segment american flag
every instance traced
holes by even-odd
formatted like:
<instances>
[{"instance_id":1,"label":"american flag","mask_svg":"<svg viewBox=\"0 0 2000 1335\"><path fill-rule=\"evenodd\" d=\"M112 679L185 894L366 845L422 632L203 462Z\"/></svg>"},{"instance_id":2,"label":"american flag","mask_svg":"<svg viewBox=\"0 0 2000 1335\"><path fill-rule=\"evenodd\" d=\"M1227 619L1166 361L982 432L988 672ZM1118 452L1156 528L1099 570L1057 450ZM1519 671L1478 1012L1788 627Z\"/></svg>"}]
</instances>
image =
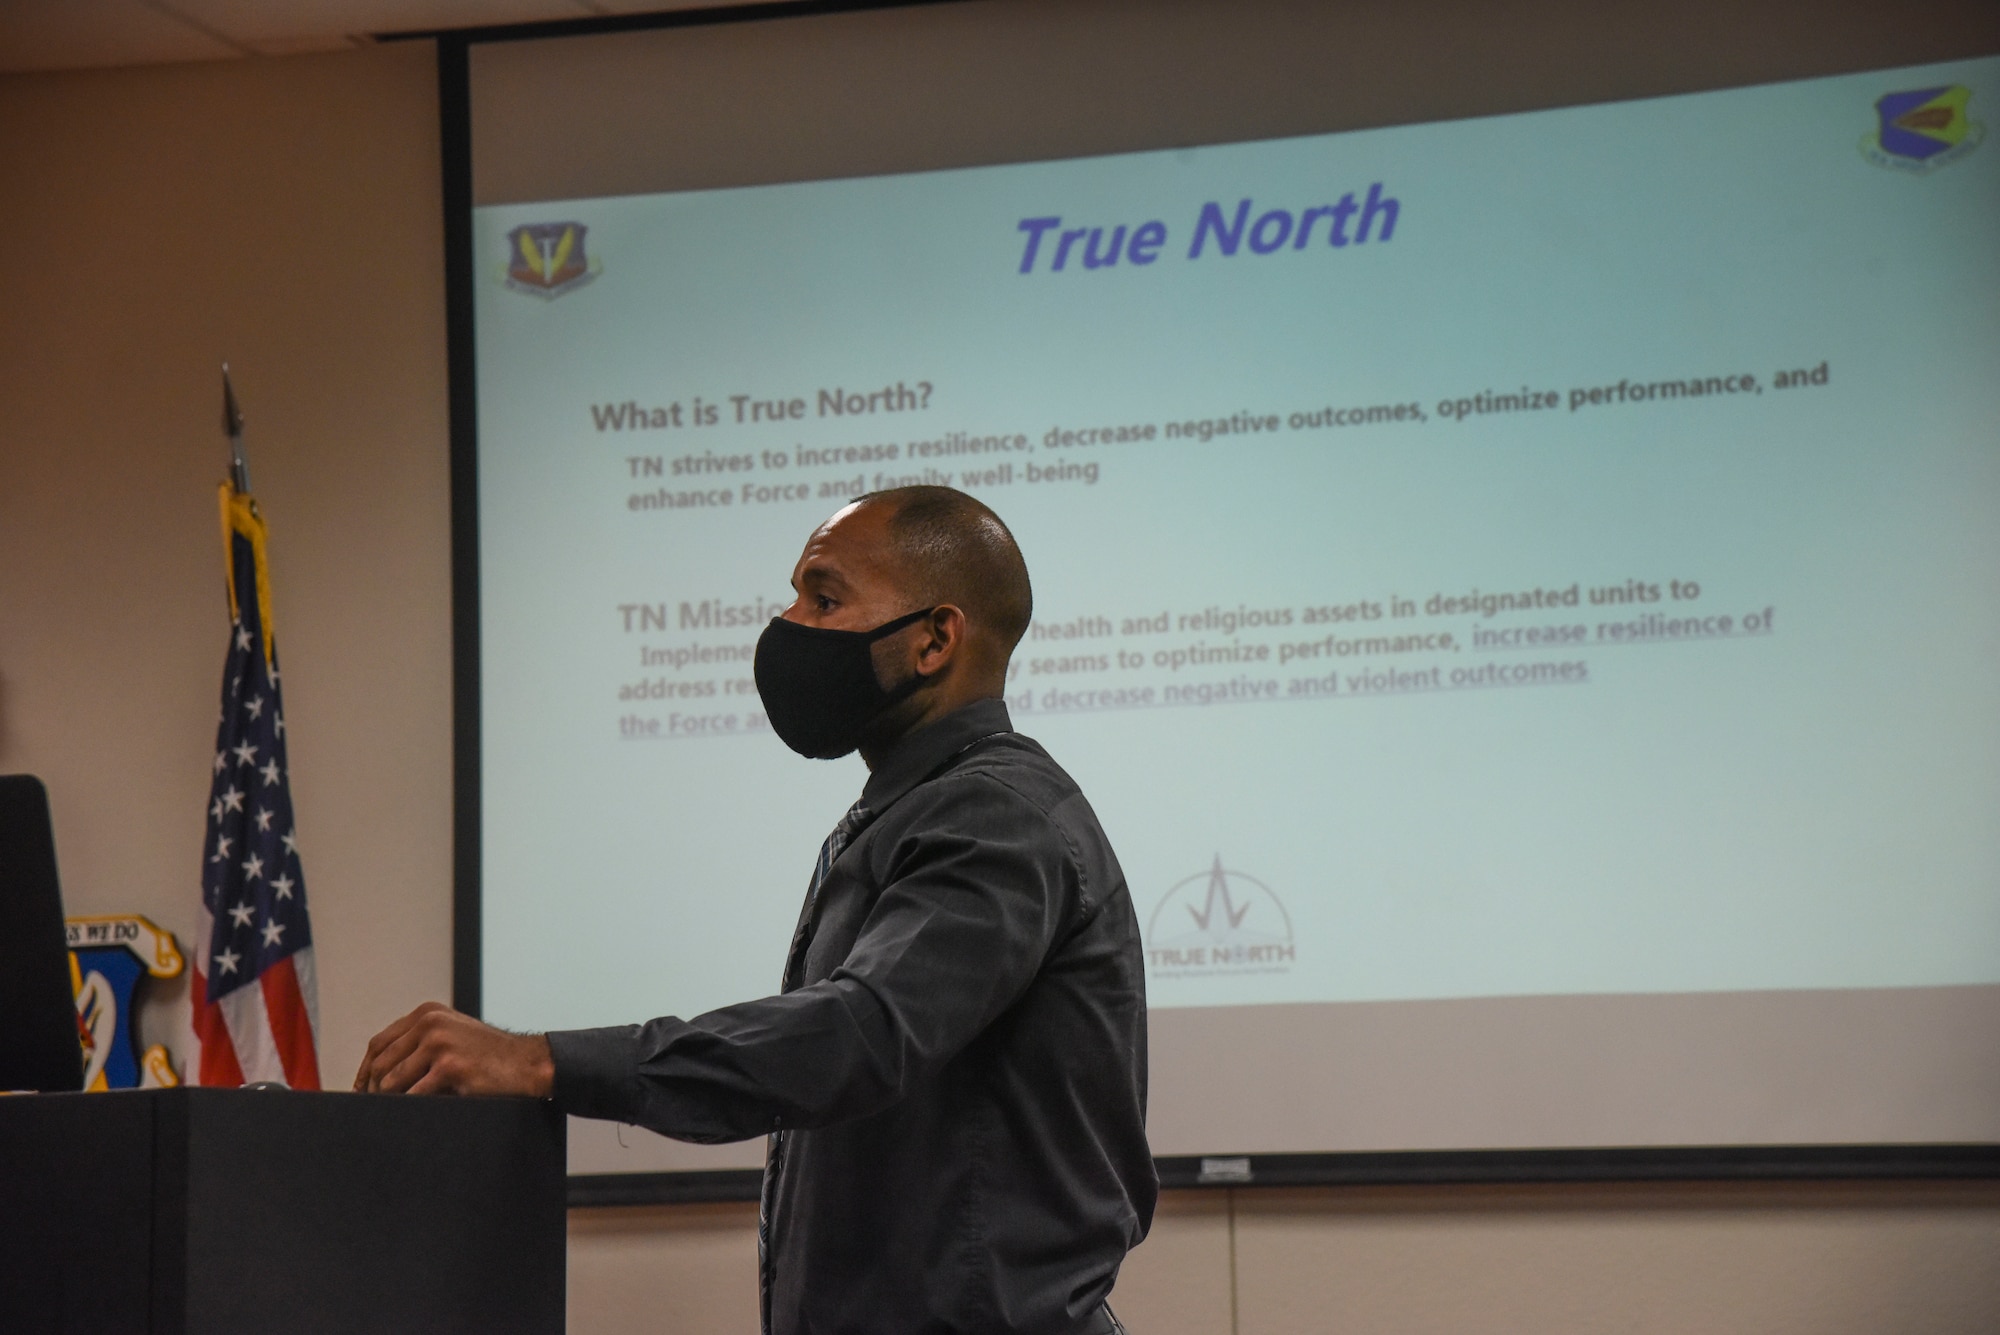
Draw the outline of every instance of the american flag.
<instances>
[{"instance_id":1,"label":"american flag","mask_svg":"<svg viewBox=\"0 0 2000 1335\"><path fill-rule=\"evenodd\" d=\"M198 1084L227 1086L273 1080L301 1090L320 1088L316 1051L317 1008L311 935L289 790L278 661L271 630L271 605L264 524L252 498L226 481L221 486L222 525L228 561L231 638L225 666L202 866L203 905L192 985L195 1031L200 1044Z\"/></svg>"}]
</instances>

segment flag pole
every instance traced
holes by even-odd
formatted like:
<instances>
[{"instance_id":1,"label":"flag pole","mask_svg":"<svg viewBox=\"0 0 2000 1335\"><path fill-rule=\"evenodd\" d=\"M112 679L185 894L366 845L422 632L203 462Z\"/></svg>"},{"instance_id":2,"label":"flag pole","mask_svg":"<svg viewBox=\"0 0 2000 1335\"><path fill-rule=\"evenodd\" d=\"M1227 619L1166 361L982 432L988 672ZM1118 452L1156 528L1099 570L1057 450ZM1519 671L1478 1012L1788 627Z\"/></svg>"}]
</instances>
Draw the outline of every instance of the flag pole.
<instances>
[{"instance_id":1,"label":"flag pole","mask_svg":"<svg viewBox=\"0 0 2000 1335\"><path fill-rule=\"evenodd\" d=\"M249 494L250 488L247 461L243 445L243 418L234 395L227 361L222 366L223 388L224 393L223 426L231 449L231 480L234 490L240 494Z\"/></svg>"}]
</instances>

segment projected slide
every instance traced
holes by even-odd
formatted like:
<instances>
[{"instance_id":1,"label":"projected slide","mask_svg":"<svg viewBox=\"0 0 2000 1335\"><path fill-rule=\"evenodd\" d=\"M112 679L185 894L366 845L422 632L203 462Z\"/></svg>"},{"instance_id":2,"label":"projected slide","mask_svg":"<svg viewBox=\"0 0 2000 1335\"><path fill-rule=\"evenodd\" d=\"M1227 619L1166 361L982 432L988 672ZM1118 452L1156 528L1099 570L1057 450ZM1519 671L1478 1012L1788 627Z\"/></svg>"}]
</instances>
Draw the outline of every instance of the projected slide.
<instances>
[{"instance_id":1,"label":"projected slide","mask_svg":"<svg viewBox=\"0 0 2000 1335\"><path fill-rule=\"evenodd\" d=\"M817 844L863 784L861 761L804 762L770 734L751 680L751 651L811 527L859 493L920 481L966 488L991 504L1018 534L1035 583L1036 618L1010 669L1011 715L1080 779L1120 854L1143 926L1155 1008L1571 995L1909 987L2000 982L2000 246L2000 147L1981 142L2000 105L2000 61L1509 117L1103 158L716 191L485 207L476 212L485 1009L499 1023L556 1028L692 1013L774 989Z\"/></svg>"}]
</instances>

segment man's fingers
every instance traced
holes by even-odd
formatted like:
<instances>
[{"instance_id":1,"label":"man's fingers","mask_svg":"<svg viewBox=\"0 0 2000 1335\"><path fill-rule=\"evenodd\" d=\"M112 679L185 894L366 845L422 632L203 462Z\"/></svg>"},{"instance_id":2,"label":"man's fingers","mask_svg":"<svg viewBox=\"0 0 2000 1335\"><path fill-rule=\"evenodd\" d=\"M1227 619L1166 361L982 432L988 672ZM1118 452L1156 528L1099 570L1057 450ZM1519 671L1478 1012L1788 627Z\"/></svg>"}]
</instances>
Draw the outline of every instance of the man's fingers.
<instances>
[{"instance_id":1,"label":"man's fingers","mask_svg":"<svg viewBox=\"0 0 2000 1335\"><path fill-rule=\"evenodd\" d=\"M355 1090L374 1093L380 1089L380 1077L395 1061L384 1061L390 1050L407 1037L424 1017L435 1012L450 1010L440 1003L432 1001L422 1004L386 1027L371 1039L355 1079Z\"/></svg>"},{"instance_id":2,"label":"man's fingers","mask_svg":"<svg viewBox=\"0 0 2000 1335\"><path fill-rule=\"evenodd\" d=\"M428 1094L461 1093L509 1093L547 1096L551 1082L546 1040L538 1036L512 1035L433 1002L424 1004L374 1036L356 1079L356 1088L369 1092Z\"/></svg>"},{"instance_id":3,"label":"man's fingers","mask_svg":"<svg viewBox=\"0 0 2000 1335\"><path fill-rule=\"evenodd\" d=\"M410 1049L396 1060L383 1062L377 1084L379 1092L394 1093L416 1092L416 1086L437 1067L439 1054L427 1044L413 1044Z\"/></svg>"},{"instance_id":4,"label":"man's fingers","mask_svg":"<svg viewBox=\"0 0 2000 1335\"><path fill-rule=\"evenodd\" d=\"M428 1015L447 1008L436 1002L425 1002L387 1026L371 1041L370 1048L371 1055L388 1046L405 1035Z\"/></svg>"},{"instance_id":5,"label":"man's fingers","mask_svg":"<svg viewBox=\"0 0 2000 1335\"><path fill-rule=\"evenodd\" d=\"M371 1038L355 1076L354 1089L361 1091L368 1091L374 1074L374 1067L384 1049L405 1027L403 1021L398 1021Z\"/></svg>"},{"instance_id":6,"label":"man's fingers","mask_svg":"<svg viewBox=\"0 0 2000 1335\"><path fill-rule=\"evenodd\" d=\"M389 1044L385 1042L371 1046L371 1052L364 1065L364 1080L363 1087L365 1092L380 1092L381 1077L392 1063L387 1060Z\"/></svg>"},{"instance_id":7,"label":"man's fingers","mask_svg":"<svg viewBox=\"0 0 2000 1335\"><path fill-rule=\"evenodd\" d=\"M432 1065L406 1092L413 1095L446 1094L456 1091L446 1079L441 1065Z\"/></svg>"},{"instance_id":8,"label":"man's fingers","mask_svg":"<svg viewBox=\"0 0 2000 1335\"><path fill-rule=\"evenodd\" d=\"M464 1062L461 1053L468 1031L480 1028L477 1022L433 1003L401 1037L383 1052L377 1063L383 1093L441 1093L457 1091Z\"/></svg>"},{"instance_id":9,"label":"man's fingers","mask_svg":"<svg viewBox=\"0 0 2000 1335\"><path fill-rule=\"evenodd\" d=\"M367 1091L372 1076L372 1067L378 1055L388 1040L388 1036L395 1026L393 1025L376 1034L370 1039L356 1073L353 1086L356 1091Z\"/></svg>"},{"instance_id":10,"label":"man's fingers","mask_svg":"<svg viewBox=\"0 0 2000 1335\"><path fill-rule=\"evenodd\" d=\"M398 1092L398 1087L388 1083L388 1076L422 1048L431 1031L430 1026L419 1023L412 1023L383 1045L370 1061L370 1092Z\"/></svg>"}]
</instances>

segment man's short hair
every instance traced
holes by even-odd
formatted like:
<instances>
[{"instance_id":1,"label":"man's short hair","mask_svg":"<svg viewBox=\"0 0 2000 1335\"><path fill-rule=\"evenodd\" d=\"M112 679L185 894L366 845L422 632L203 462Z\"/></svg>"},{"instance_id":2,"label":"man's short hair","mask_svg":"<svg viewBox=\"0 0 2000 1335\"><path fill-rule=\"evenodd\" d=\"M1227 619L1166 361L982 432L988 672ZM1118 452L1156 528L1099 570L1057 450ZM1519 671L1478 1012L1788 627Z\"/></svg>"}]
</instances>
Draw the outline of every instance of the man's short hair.
<instances>
[{"instance_id":1,"label":"man's short hair","mask_svg":"<svg viewBox=\"0 0 2000 1335\"><path fill-rule=\"evenodd\" d=\"M966 493L944 486L914 485L864 494L856 503L891 507L888 528L896 559L911 581L910 593L925 605L956 604L976 626L991 633L1008 654L1024 635L1032 616L1032 592L1026 564L1010 530L989 507Z\"/></svg>"}]
</instances>

